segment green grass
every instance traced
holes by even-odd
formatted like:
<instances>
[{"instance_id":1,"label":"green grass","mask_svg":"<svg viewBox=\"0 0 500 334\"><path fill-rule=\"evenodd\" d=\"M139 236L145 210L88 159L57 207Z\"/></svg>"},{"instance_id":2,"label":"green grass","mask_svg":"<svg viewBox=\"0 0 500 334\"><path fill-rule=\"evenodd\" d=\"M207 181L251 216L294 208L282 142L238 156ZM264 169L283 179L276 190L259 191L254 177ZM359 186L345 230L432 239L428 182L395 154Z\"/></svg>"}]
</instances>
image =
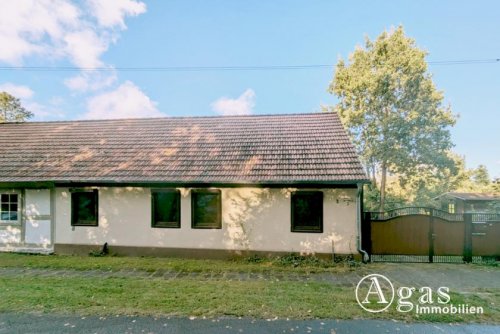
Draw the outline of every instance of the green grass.
<instances>
[{"instance_id":1,"label":"green grass","mask_svg":"<svg viewBox=\"0 0 500 334\"><path fill-rule=\"evenodd\" d=\"M203 281L191 279L176 280L116 278L97 279L93 278L78 278L23 277L19 278L0 278L0 312L27 312L74 313L82 315L120 315L181 316L235 316L262 318L284 318L299 319L322 318L349 319L368 318L449 322L499 322L498 295L479 296L451 294L453 303L465 303L484 307L486 314L478 316L460 316L436 315L418 317L411 313L402 314L395 311L395 307L391 307L389 311L379 314L371 314L362 310L356 303L353 288L339 287L326 283L315 282L257 281ZM491 305L492 300L497 304L496 308Z\"/></svg>"},{"instance_id":2,"label":"green grass","mask_svg":"<svg viewBox=\"0 0 500 334\"><path fill-rule=\"evenodd\" d=\"M151 272L158 270L168 270L188 272L200 272L221 273L229 271L236 272L253 272L257 273L272 272L289 272L302 273L325 272L343 272L352 270L352 263L332 263L328 261L312 258L302 258L295 256L288 256L272 259L250 257L231 260L210 260L167 258L141 257L121 257L107 256L103 257L81 256L46 255L37 255L6 253L0 253L0 267L46 268L57 269L90 270L110 270L115 271L132 269Z\"/></svg>"},{"instance_id":3,"label":"green grass","mask_svg":"<svg viewBox=\"0 0 500 334\"><path fill-rule=\"evenodd\" d=\"M354 287L337 286L332 283L287 281L285 273L340 272L355 270L360 274L367 270L374 271L384 268L385 264L374 264L353 268L348 263L332 264L328 262L289 256L273 259L248 258L228 261L220 260L200 260L167 258L51 256L13 254L1 253L0 258L0 267L85 270L138 270L150 272L158 270L211 273L247 272L279 274L286 279L276 280L236 281L219 279L206 281L201 278L187 278L167 280L159 278L114 277L102 278L78 276L64 277L23 276L19 277L0 276L0 312L35 312L68 313L87 315L115 315L120 314L162 316L172 315L181 316L239 316L243 317L304 319L313 318L355 319L362 318L394 319L410 321L455 322L489 322L500 323L500 291L496 289L477 290L472 293L452 293L452 303L482 306L486 313L482 315L417 315L413 313L398 313L394 304L385 313L371 314L361 309L355 300Z\"/></svg>"}]
</instances>

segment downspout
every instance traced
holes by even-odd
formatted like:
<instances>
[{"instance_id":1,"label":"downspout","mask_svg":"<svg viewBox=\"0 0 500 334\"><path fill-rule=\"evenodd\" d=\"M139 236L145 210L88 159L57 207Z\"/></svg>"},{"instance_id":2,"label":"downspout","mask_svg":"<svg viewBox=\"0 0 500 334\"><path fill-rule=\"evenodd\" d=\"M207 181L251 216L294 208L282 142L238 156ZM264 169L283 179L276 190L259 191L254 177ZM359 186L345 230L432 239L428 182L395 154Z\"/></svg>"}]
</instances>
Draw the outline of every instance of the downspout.
<instances>
[{"instance_id":1,"label":"downspout","mask_svg":"<svg viewBox=\"0 0 500 334\"><path fill-rule=\"evenodd\" d=\"M369 261L369 257L368 253L364 250L362 248L362 240L361 225L362 203L363 184L358 183L357 185L356 204L357 205L356 212L356 219L358 232L357 241L357 248L358 252L362 254L362 261L363 263L367 263Z\"/></svg>"}]
</instances>

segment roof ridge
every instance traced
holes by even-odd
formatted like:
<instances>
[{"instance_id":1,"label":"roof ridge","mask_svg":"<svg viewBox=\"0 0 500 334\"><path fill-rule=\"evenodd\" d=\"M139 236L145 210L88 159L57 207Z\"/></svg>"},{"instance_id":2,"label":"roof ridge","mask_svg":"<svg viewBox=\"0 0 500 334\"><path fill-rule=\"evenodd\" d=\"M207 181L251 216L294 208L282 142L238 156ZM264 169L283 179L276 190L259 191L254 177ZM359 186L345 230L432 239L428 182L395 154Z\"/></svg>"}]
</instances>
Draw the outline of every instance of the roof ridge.
<instances>
[{"instance_id":1,"label":"roof ridge","mask_svg":"<svg viewBox=\"0 0 500 334\"><path fill-rule=\"evenodd\" d=\"M130 121L162 120L171 119L228 119L247 118L270 117L308 116L314 116L331 115L338 116L336 112L328 111L322 111L320 112L309 112L273 114L270 113L266 114L235 115L206 115L184 116L147 117L137 118L119 118L97 119L87 119L65 120L43 121L12 122L0 123L0 126L16 124L45 124L68 123L76 123L107 122Z\"/></svg>"}]
</instances>

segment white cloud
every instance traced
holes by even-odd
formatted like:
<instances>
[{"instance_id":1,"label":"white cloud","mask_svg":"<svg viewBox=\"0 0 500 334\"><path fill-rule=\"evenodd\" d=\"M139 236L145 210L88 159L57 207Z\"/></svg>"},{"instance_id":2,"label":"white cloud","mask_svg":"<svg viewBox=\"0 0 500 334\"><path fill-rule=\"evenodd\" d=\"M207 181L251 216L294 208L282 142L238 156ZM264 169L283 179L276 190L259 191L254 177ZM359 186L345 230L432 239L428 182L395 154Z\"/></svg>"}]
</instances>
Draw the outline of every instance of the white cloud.
<instances>
[{"instance_id":1,"label":"white cloud","mask_svg":"<svg viewBox=\"0 0 500 334\"><path fill-rule=\"evenodd\" d=\"M136 16L146 12L146 5L143 3L130 0L114 0L116 1L89 0L88 2L100 25L106 27L118 26L123 29L127 28L124 22L124 16Z\"/></svg>"},{"instance_id":2,"label":"white cloud","mask_svg":"<svg viewBox=\"0 0 500 334\"><path fill-rule=\"evenodd\" d=\"M32 101L28 100L23 103L24 107L28 110L34 113L35 119L42 120L49 118L60 118L65 117L65 112L58 106L49 103L49 105L43 105L39 103Z\"/></svg>"},{"instance_id":3,"label":"white cloud","mask_svg":"<svg viewBox=\"0 0 500 334\"><path fill-rule=\"evenodd\" d=\"M69 78L64 81L65 85L72 90L79 92L94 91L111 86L116 82L117 76L115 71L110 71L105 73L99 72L83 72L73 77Z\"/></svg>"},{"instance_id":4,"label":"white cloud","mask_svg":"<svg viewBox=\"0 0 500 334\"><path fill-rule=\"evenodd\" d=\"M71 61L77 66L82 68L89 67L99 67L103 65L102 61L100 60L100 56L107 50L109 41L97 35L97 33L90 29L86 29L65 34L63 40L65 44L65 52Z\"/></svg>"},{"instance_id":5,"label":"white cloud","mask_svg":"<svg viewBox=\"0 0 500 334\"><path fill-rule=\"evenodd\" d=\"M0 92L4 91L17 98L24 99L30 99L34 94L33 90L27 86L23 85L18 85L11 83L5 83L0 85Z\"/></svg>"},{"instance_id":6,"label":"white cloud","mask_svg":"<svg viewBox=\"0 0 500 334\"><path fill-rule=\"evenodd\" d=\"M0 61L13 65L22 65L24 59L31 56L43 56L43 60L67 60L79 68L106 66L101 59L102 54L107 51L110 45L116 42L119 36L119 31L126 29L125 18L129 16L136 16L146 12L146 6L142 1L128 0L89 0L85 3L67 0L18 0L14 1L3 1L0 13L0 46ZM79 91L85 86L91 89L105 74L98 76L82 74L86 82L75 83L69 79L68 88L76 87ZM105 80L109 82L115 74L109 75L111 79Z\"/></svg>"},{"instance_id":7,"label":"white cloud","mask_svg":"<svg viewBox=\"0 0 500 334\"><path fill-rule=\"evenodd\" d=\"M218 99L211 104L212 109L216 112L222 115L247 115L252 114L255 104L255 100L256 94L252 89L248 89L237 98L233 99L226 97L222 97Z\"/></svg>"},{"instance_id":8,"label":"white cloud","mask_svg":"<svg viewBox=\"0 0 500 334\"><path fill-rule=\"evenodd\" d=\"M83 118L88 119L104 119L133 118L162 117L166 115L164 115L156 108L156 104L135 85L131 81L126 81L115 90L98 95L87 100L87 112Z\"/></svg>"},{"instance_id":9,"label":"white cloud","mask_svg":"<svg viewBox=\"0 0 500 334\"><path fill-rule=\"evenodd\" d=\"M62 97L58 96L53 96L55 97L50 98L49 103L53 106L59 106L63 105L65 101L64 100Z\"/></svg>"},{"instance_id":10,"label":"white cloud","mask_svg":"<svg viewBox=\"0 0 500 334\"><path fill-rule=\"evenodd\" d=\"M2 9L0 12L0 45L5 46L0 49L0 60L8 63L17 65L22 63L23 58L35 54L54 53L54 47L59 41L64 34L65 29L73 30L79 19L80 12L77 7L65 0L57 0L53 1L47 0L17 0L15 1L6 1L2 2Z\"/></svg>"}]
</instances>

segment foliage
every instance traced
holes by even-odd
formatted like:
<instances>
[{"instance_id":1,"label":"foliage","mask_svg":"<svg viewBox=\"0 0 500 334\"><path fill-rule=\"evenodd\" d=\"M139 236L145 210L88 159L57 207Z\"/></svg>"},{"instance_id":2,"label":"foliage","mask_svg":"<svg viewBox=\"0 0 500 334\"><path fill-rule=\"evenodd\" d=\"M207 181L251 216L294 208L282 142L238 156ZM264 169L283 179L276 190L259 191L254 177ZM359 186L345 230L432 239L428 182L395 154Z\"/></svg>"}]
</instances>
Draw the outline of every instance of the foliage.
<instances>
[{"instance_id":1,"label":"foliage","mask_svg":"<svg viewBox=\"0 0 500 334\"><path fill-rule=\"evenodd\" d=\"M246 258L245 257L245 261L249 263L261 263L265 262L266 259L256 254L254 254L250 256Z\"/></svg>"},{"instance_id":2,"label":"foliage","mask_svg":"<svg viewBox=\"0 0 500 334\"><path fill-rule=\"evenodd\" d=\"M33 117L33 113L25 109L21 104L19 99L5 92L0 92L0 123L7 122L23 122Z\"/></svg>"},{"instance_id":3,"label":"foliage","mask_svg":"<svg viewBox=\"0 0 500 334\"><path fill-rule=\"evenodd\" d=\"M288 266L297 267L301 266L318 267L322 267L326 268L335 265L330 261L326 261L314 256L307 256L301 255L297 253L291 253L286 255L277 257L274 259L274 263L284 266Z\"/></svg>"},{"instance_id":4,"label":"foliage","mask_svg":"<svg viewBox=\"0 0 500 334\"><path fill-rule=\"evenodd\" d=\"M427 69L426 52L418 48L413 39L406 37L401 26L390 32L384 32L374 41L367 39L364 48L359 47L349 56L349 64L340 59L336 67L334 79L328 90L339 98L339 102L335 108L351 136L370 175L375 183L377 173L381 174L380 189L380 208L384 209L387 175L395 175L403 188L412 184L424 189L430 178L438 181L442 170L449 170L453 175L454 161L450 158L449 151L452 146L449 128L455 124L456 118L448 107L443 106L443 93L437 90ZM415 178L425 173L425 177Z\"/></svg>"},{"instance_id":5,"label":"foliage","mask_svg":"<svg viewBox=\"0 0 500 334\"><path fill-rule=\"evenodd\" d=\"M472 174L472 178L474 182L475 183L480 186L487 187L490 185L491 181L487 168L483 165L479 165L477 169L474 170Z\"/></svg>"},{"instance_id":6,"label":"foliage","mask_svg":"<svg viewBox=\"0 0 500 334\"><path fill-rule=\"evenodd\" d=\"M493 191L493 192L497 192L500 193L500 178L497 178L492 182L491 187Z\"/></svg>"},{"instance_id":7,"label":"foliage","mask_svg":"<svg viewBox=\"0 0 500 334\"><path fill-rule=\"evenodd\" d=\"M364 189L364 211L378 211L380 208L380 192L377 186L372 183L365 186ZM392 188L389 188L390 191L386 193L385 206L385 210L389 210L401 207L408 206L409 204L407 197L392 191L391 192Z\"/></svg>"},{"instance_id":8,"label":"foliage","mask_svg":"<svg viewBox=\"0 0 500 334\"><path fill-rule=\"evenodd\" d=\"M465 161L463 157L450 153L450 158L454 163L454 168L443 168L439 170L438 174L430 174L424 171L411 177L406 184L402 185L396 177L389 177L387 186L386 209L387 210L405 206L427 206L429 207L438 206L440 203L433 199L446 192L472 192L499 193L498 186L494 181L490 181L486 167L481 165L474 169L467 169L465 165ZM378 204L380 200L380 190L372 184L365 187L364 199L365 201L364 206L367 211L375 211L379 209Z\"/></svg>"},{"instance_id":9,"label":"foliage","mask_svg":"<svg viewBox=\"0 0 500 334\"><path fill-rule=\"evenodd\" d=\"M497 179L493 180L490 178L489 173L485 165L480 165L474 169L464 169L463 173L465 178L462 181L454 190L460 192L467 192L490 193L495 193L500 195L500 180Z\"/></svg>"},{"instance_id":10,"label":"foliage","mask_svg":"<svg viewBox=\"0 0 500 334\"><path fill-rule=\"evenodd\" d=\"M389 183L389 192L400 198L402 202L417 206L427 206L431 207L439 204L433 199L446 192L456 191L462 187L468 182L471 176L471 171L466 169L464 159L456 154L449 153L449 158L453 163L449 166L443 166L442 168L434 170L427 169L423 169L418 173L408 178L407 182L403 184L396 181Z\"/></svg>"},{"instance_id":11,"label":"foliage","mask_svg":"<svg viewBox=\"0 0 500 334\"><path fill-rule=\"evenodd\" d=\"M272 272L306 274L312 272L344 272L349 269L341 265L335 265L329 261L323 261L329 265L317 265L317 260L306 260L296 267L282 264L287 261L273 258L254 256L229 260L168 258L138 257L102 256L100 250L95 250L90 256L36 255L0 253L0 267L48 268L55 269L88 270L99 270L112 271L131 270L151 272L158 271L176 271L190 273L213 273L218 274L226 272L242 272L263 273Z\"/></svg>"}]
</instances>

